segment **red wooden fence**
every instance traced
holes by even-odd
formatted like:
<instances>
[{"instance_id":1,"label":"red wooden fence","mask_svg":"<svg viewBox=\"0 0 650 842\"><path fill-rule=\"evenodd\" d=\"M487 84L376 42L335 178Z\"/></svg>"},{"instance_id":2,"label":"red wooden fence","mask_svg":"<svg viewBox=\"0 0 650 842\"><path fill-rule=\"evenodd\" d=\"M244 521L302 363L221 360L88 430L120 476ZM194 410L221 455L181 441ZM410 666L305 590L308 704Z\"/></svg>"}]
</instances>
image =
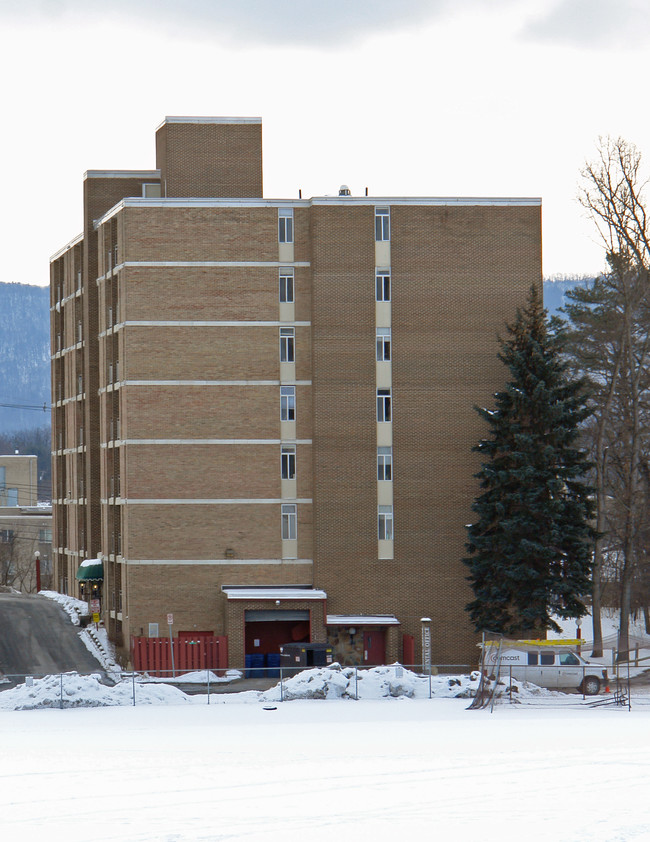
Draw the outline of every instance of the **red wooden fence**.
<instances>
[{"instance_id":1,"label":"red wooden fence","mask_svg":"<svg viewBox=\"0 0 650 842\"><path fill-rule=\"evenodd\" d=\"M176 673L180 673L203 669L224 670L228 668L228 659L227 636L197 636L197 638L186 637L182 639L173 638L174 667ZM172 663L170 642L169 638L131 637L131 658L134 670L147 672L154 675L172 675Z\"/></svg>"}]
</instances>

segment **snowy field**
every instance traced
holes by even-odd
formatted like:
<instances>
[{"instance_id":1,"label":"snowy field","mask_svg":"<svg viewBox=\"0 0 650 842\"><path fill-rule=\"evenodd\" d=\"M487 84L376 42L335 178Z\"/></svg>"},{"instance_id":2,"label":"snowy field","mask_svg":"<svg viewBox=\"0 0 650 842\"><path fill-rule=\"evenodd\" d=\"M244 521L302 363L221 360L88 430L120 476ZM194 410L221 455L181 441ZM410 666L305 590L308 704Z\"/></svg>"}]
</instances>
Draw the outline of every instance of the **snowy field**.
<instances>
[{"instance_id":1,"label":"snowy field","mask_svg":"<svg viewBox=\"0 0 650 842\"><path fill-rule=\"evenodd\" d=\"M103 630L84 629L80 635L117 683L108 687L95 676L49 676L0 692L0 840L10 842L93 840L100 842L270 842L440 840L452 842L500 842L511 839L533 842L636 842L650 840L650 685L636 685L632 691L632 707L592 706L613 696L585 699L579 694L561 694L514 681L513 705L505 684L493 712L467 710L479 675L422 677L396 665L360 671L337 667L310 670L284 681L284 702L277 686L267 690L192 697L167 684L120 676ZM52 593L76 623L83 605ZM205 673L183 678L204 682Z\"/></svg>"},{"instance_id":2,"label":"snowy field","mask_svg":"<svg viewBox=\"0 0 650 842\"><path fill-rule=\"evenodd\" d=\"M0 826L3 841L24 842L86 839L101 842L213 842L224 840L447 840L552 840L556 842L627 842L650 839L650 708L536 709L519 706L496 707L494 713L467 710L467 699L416 700L403 698L377 701L294 701L282 704L207 704L0 711Z\"/></svg>"}]
</instances>

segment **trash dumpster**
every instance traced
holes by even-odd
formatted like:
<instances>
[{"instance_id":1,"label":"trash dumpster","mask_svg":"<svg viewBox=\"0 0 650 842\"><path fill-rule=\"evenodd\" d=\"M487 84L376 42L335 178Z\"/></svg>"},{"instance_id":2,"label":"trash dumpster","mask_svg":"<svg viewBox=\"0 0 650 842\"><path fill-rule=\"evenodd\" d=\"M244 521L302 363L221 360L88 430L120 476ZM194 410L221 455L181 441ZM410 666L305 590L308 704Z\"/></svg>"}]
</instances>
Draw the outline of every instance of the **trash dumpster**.
<instances>
[{"instance_id":1,"label":"trash dumpster","mask_svg":"<svg viewBox=\"0 0 650 842\"><path fill-rule=\"evenodd\" d=\"M281 648L281 664L284 675L293 675L302 670L314 667L327 666L333 662L333 648L329 644L317 643L292 643L284 644Z\"/></svg>"}]
</instances>

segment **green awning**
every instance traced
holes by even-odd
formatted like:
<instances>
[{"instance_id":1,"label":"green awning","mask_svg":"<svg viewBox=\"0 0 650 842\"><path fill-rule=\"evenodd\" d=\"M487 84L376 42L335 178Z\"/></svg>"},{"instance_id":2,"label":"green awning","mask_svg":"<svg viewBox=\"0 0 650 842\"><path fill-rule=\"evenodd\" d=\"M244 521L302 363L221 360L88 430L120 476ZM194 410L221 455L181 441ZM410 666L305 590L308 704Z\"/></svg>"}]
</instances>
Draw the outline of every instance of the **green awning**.
<instances>
[{"instance_id":1,"label":"green awning","mask_svg":"<svg viewBox=\"0 0 650 842\"><path fill-rule=\"evenodd\" d=\"M104 576L103 561L100 559L86 559L81 564L76 573L75 578L80 581L103 581Z\"/></svg>"}]
</instances>

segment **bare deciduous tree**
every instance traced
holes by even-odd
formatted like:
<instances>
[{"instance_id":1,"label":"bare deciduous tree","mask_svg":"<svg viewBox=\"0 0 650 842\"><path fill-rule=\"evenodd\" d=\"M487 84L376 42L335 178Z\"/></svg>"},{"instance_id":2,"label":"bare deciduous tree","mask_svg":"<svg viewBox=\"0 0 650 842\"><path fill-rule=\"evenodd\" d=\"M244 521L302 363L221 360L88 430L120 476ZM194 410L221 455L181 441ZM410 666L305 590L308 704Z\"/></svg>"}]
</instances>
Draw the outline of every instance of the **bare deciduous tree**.
<instances>
[{"instance_id":1,"label":"bare deciduous tree","mask_svg":"<svg viewBox=\"0 0 650 842\"><path fill-rule=\"evenodd\" d=\"M598 511L597 529L610 544L614 535L620 551L620 616L619 649L624 656L629 650L628 626L632 603L632 585L639 576L639 563L645 552L639 553L641 536L645 534L644 487L643 469L647 459L647 419L644 399L649 380L650 328L650 243L644 193L647 182L642 175L640 153L635 146L622 139L600 139L597 159L584 167L580 200L596 224L605 245L610 271L600 279L609 296L611 320L611 351L606 382L596 379L596 394L600 388L600 426L595 437L594 458L597 473ZM600 575L603 547L596 541L594 580L594 625L595 653L602 638L600 626Z\"/></svg>"}]
</instances>

